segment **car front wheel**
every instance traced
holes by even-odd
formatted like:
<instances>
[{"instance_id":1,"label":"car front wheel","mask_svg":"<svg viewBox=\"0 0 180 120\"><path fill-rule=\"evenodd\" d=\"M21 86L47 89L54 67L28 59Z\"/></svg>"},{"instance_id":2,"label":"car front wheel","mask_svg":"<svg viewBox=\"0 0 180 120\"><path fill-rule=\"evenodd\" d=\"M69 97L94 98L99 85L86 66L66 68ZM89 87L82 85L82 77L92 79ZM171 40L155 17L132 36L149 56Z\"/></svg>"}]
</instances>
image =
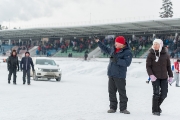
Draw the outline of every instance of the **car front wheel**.
<instances>
[{"instance_id":1,"label":"car front wheel","mask_svg":"<svg viewBox=\"0 0 180 120\"><path fill-rule=\"evenodd\" d=\"M34 71L33 78L36 82L38 79L38 77L37 77L35 72Z\"/></svg>"}]
</instances>

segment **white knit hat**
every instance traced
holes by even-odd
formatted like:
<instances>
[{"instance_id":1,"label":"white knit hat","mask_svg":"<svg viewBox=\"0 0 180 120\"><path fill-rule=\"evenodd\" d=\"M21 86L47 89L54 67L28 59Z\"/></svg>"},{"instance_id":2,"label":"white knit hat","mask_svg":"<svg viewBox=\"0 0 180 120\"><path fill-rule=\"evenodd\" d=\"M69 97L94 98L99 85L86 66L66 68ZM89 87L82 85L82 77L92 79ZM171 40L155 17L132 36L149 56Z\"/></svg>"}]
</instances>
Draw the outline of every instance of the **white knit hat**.
<instances>
[{"instance_id":1,"label":"white knit hat","mask_svg":"<svg viewBox=\"0 0 180 120\"><path fill-rule=\"evenodd\" d=\"M163 51L162 50L163 45L163 41L160 39L156 39L153 41L153 45L156 43L158 43L160 45L159 52ZM155 50L153 46L152 47L152 49Z\"/></svg>"},{"instance_id":2,"label":"white knit hat","mask_svg":"<svg viewBox=\"0 0 180 120\"><path fill-rule=\"evenodd\" d=\"M155 39L153 42L152 48L154 51L156 59L155 61L158 62L160 55L161 50L162 52L163 42L161 39ZM160 45L159 52L159 56L156 56L156 54L155 50L153 46L156 42L157 43Z\"/></svg>"}]
</instances>

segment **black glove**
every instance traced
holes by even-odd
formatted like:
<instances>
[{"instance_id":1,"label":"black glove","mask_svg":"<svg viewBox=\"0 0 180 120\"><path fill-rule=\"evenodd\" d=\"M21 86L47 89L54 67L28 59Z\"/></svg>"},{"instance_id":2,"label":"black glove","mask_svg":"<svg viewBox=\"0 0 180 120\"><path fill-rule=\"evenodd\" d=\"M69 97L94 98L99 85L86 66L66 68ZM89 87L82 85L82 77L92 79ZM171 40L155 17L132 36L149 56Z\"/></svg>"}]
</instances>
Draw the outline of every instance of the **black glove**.
<instances>
[{"instance_id":1,"label":"black glove","mask_svg":"<svg viewBox=\"0 0 180 120\"><path fill-rule=\"evenodd\" d=\"M111 62L113 62L117 63L117 60L115 56L113 54L110 58Z\"/></svg>"},{"instance_id":2,"label":"black glove","mask_svg":"<svg viewBox=\"0 0 180 120\"><path fill-rule=\"evenodd\" d=\"M8 72L10 69L9 65L7 68Z\"/></svg>"},{"instance_id":3,"label":"black glove","mask_svg":"<svg viewBox=\"0 0 180 120\"><path fill-rule=\"evenodd\" d=\"M149 81L146 81L147 84L149 84Z\"/></svg>"}]
</instances>

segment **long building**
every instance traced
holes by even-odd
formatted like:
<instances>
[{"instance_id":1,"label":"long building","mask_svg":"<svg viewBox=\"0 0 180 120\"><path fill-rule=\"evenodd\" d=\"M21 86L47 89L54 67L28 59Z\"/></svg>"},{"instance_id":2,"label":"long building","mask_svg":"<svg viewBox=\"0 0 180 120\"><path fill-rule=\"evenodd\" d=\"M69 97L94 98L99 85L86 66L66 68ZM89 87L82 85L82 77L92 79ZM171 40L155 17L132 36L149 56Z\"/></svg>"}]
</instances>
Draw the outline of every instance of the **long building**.
<instances>
[{"instance_id":1,"label":"long building","mask_svg":"<svg viewBox=\"0 0 180 120\"><path fill-rule=\"evenodd\" d=\"M43 38L65 38L84 37L91 37L95 35L99 36L114 35L123 35L127 36L138 35L151 35L168 34L177 35L180 31L180 18L175 18L177 19L164 19L156 20L142 21L136 22L116 23L111 24L93 25L86 26L72 27L62 27L44 28L40 28L22 29L4 30L0 30L0 40L40 40Z\"/></svg>"}]
</instances>

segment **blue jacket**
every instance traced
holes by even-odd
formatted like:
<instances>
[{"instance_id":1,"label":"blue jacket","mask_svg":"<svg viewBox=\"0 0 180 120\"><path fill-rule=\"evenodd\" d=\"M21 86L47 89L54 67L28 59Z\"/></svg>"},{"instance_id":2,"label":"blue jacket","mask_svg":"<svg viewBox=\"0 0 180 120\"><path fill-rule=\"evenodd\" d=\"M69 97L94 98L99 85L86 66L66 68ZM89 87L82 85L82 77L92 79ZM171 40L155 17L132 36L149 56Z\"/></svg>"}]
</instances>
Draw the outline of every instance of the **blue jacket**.
<instances>
[{"instance_id":1,"label":"blue jacket","mask_svg":"<svg viewBox=\"0 0 180 120\"><path fill-rule=\"evenodd\" d=\"M127 67L129 67L131 63L132 59L132 55L131 50L128 43L126 41L126 46L117 53L115 53L115 49L114 47L110 48L107 47L99 41L98 44L101 49L102 50L106 53L110 55L110 56L114 56L116 58L117 62L113 62L110 60L108 67L108 73L107 73L109 77L122 78L126 79L124 78L126 78Z\"/></svg>"},{"instance_id":2,"label":"blue jacket","mask_svg":"<svg viewBox=\"0 0 180 120\"><path fill-rule=\"evenodd\" d=\"M23 57L20 63L20 66L21 70L30 70L30 64L31 66L33 71L34 69L34 65L31 57Z\"/></svg>"}]
</instances>

